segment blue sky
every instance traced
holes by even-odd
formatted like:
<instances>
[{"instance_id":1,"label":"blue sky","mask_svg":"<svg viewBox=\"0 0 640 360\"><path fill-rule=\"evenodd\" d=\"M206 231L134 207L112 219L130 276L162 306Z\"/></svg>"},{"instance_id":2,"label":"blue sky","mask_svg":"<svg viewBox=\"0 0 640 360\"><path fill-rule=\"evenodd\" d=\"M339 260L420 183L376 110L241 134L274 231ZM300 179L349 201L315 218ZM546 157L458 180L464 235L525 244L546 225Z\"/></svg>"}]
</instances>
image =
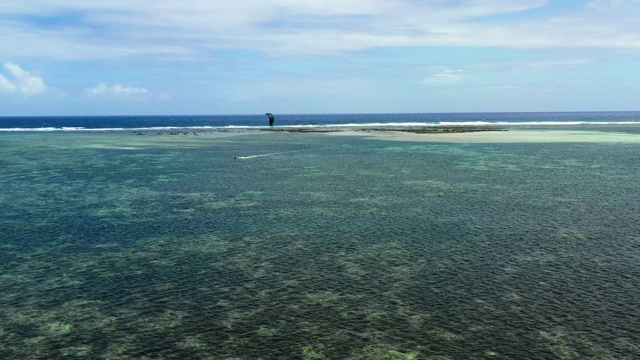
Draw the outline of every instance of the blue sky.
<instances>
[{"instance_id":1,"label":"blue sky","mask_svg":"<svg viewBox=\"0 0 640 360\"><path fill-rule=\"evenodd\" d=\"M368 113L640 110L640 0L553 1L549 0L330 0L312 2L304 0L236 0L232 1L168 0L29 0L0 2L0 116L29 115L223 114L284 113Z\"/></svg>"}]
</instances>

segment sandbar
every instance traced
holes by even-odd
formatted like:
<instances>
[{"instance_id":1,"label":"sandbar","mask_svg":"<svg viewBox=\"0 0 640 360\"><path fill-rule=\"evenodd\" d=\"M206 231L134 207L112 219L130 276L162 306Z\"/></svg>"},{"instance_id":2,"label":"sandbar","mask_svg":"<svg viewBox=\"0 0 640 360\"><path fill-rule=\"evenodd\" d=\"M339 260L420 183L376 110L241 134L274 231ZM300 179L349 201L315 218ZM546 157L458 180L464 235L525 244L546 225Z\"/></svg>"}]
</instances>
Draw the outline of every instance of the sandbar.
<instances>
[{"instance_id":1,"label":"sandbar","mask_svg":"<svg viewBox=\"0 0 640 360\"><path fill-rule=\"evenodd\" d=\"M325 133L331 136L354 136L377 140L423 142L458 143L582 143L640 143L640 134L591 130L542 129L510 129L499 131L479 131L444 133L419 133L400 131L359 131L355 130Z\"/></svg>"}]
</instances>

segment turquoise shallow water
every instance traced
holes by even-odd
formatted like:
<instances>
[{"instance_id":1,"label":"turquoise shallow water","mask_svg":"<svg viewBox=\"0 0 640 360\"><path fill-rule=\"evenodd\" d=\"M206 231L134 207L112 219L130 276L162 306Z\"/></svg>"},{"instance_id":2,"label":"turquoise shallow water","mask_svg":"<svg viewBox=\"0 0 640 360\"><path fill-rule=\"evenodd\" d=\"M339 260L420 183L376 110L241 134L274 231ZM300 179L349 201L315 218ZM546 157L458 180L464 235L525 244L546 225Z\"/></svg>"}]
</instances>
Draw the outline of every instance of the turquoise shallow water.
<instances>
[{"instance_id":1,"label":"turquoise shallow water","mask_svg":"<svg viewBox=\"0 0 640 360\"><path fill-rule=\"evenodd\" d=\"M640 152L637 144L594 143L466 144L395 142L311 134L265 134L137 135L124 133L0 134L0 230L0 358L209 359L432 359L530 358L543 359L603 359L640 358L640 188Z\"/></svg>"}]
</instances>

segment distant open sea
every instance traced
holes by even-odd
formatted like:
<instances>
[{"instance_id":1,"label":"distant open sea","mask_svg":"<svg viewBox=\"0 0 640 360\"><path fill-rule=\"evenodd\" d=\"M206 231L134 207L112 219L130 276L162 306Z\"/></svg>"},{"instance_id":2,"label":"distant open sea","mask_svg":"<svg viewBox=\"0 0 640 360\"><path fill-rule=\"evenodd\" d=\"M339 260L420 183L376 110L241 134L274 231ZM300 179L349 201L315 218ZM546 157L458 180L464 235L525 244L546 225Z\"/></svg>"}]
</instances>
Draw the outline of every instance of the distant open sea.
<instances>
[{"instance_id":1,"label":"distant open sea","mask_svg":"<svg viewBox=\"0 0 640 360\"><path fill-rule=\"evenodd\" d=\"M276 115L276 126L312 127L335 126L376 126L465 125L481 126L486 125L508 126L513 125L555 125L606 124L619 125L640 123L640 112L560 112L556 113L480 113L404 114L328 114L306 115ZM0 131L53 131L146 130L160 130L190 128L213 129L236 128L253 128L267 125L267 117L259 115L176 116L104 116L40 117L0 117Z\"/></svg>"},{"instance_id":2,"label":"distant open sea","mask_svg":"<svg viewBox=\"0 0 640 360\"><path fill-rule=\"evenodd\" d=\"M276 115L276 127L363 126L366 131L335 133L311 131L246 131L267 126L265 115L226 116L56 117L0 118L0 359L112 359L329 360L640 359L640 112L609 113ZM417 126L497 125L507 131L444 134L371 131L365 127ZM172 131L189 127L203 131Z\"/></svg>"}]
</instances>

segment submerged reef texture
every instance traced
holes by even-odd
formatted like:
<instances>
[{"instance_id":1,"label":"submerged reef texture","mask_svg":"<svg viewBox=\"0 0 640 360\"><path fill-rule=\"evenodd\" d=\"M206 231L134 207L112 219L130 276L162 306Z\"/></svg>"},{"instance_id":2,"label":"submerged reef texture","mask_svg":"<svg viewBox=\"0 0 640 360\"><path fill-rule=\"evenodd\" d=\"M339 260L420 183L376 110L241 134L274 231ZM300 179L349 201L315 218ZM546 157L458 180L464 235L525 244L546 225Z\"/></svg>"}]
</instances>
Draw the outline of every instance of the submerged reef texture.
<instances>
[{"instance_id":1,"label":"submerged reef texture","mask_svg":"<svg viewBox=\"0 0 640 360\"><path fill-rule=\"evenodd\" d=\"M203 133L198 136L138 136L131 132L99 133L0 134L0 288L0 359L399 359L640 359L640 185L640 153L636 144L588 143L477 144L380 141L357 137L280 133Z\"/></svg>"}]
</instances>

